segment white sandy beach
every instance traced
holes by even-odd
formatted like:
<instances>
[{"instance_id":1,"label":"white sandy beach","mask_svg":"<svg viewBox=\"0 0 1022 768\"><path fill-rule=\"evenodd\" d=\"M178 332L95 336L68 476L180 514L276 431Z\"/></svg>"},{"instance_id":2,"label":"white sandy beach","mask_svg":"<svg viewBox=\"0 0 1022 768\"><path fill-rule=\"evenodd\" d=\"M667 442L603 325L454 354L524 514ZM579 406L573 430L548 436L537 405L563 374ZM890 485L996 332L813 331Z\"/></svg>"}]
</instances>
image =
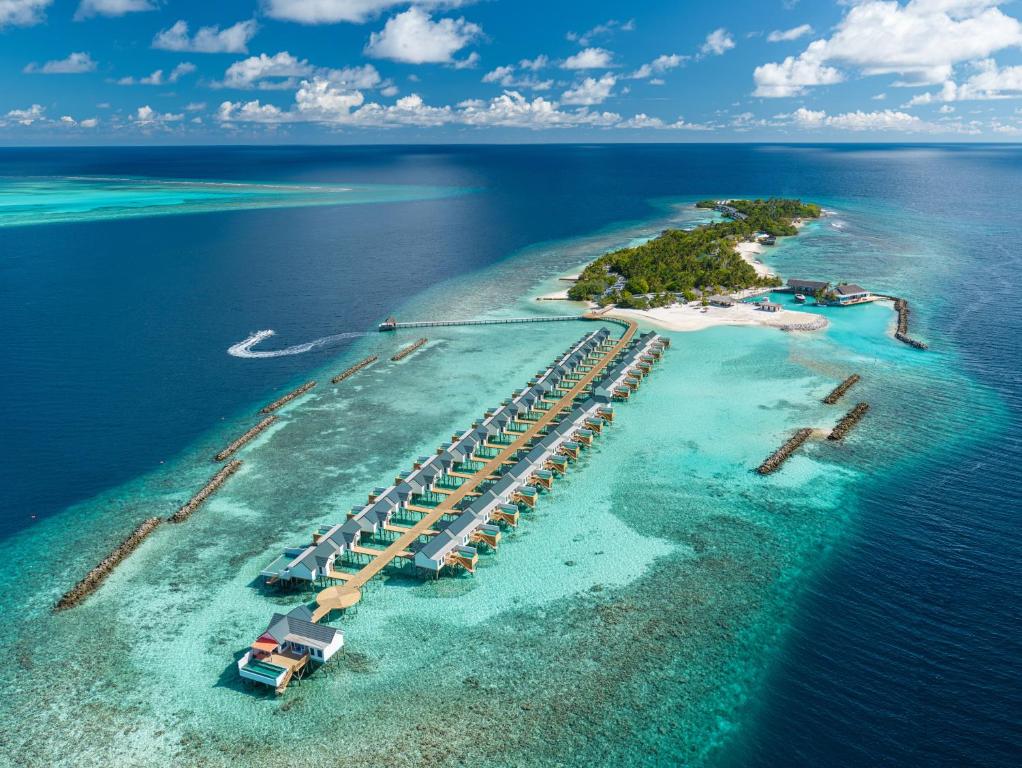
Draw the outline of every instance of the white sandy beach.
<instances>
[{"instance_id":1,"label":"white sandy beach","mask_svg":"<svg viewBox=\"0 0 1022 768\"><path fill-rule=\"evenodd\" d=\"M771 277L776 275L757 257L765 251L765 246L754 242L739 242L735 248L736 252L748 263L754 268L757 274L762 277Z\"/></svg>"},{"instance_id":2,"label":"white sandy beach","mask_svg":"<svg viewBox=\"0 0 1022 768\"><path fill-rule=\"evenodd\" d=\"M743 326L759 325L787 330L818 330L826 327L828 322L824 317L810 313L787 310L768 312L756 309L756 305L739 303L731 307L706 307L706 313L697 301L688 304L645 310L622 309L616 308L608 312L605 316L636 320L669 330L682 332L695 331L722 325Z\"/></svg>"}]
</instances>

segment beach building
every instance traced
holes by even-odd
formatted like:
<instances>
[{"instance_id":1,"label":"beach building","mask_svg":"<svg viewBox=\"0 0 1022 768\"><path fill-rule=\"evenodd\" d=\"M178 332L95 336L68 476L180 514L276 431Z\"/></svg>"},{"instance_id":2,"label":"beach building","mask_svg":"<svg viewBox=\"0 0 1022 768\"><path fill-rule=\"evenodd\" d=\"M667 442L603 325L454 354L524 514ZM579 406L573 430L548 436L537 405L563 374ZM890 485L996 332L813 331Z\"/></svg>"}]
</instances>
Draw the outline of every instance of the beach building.
<instances>
[{"instance_id":1,"label":"beach building","mask_svg":"<svg viewBox=\"0 0 1022 768\"><path fill-rule=\"evenodd\" d=\"M709 297L708 301L711 305L719 307L731 307L735 305L735 301L729 296L721 294L716 294Z\"/></svg>"},{"instance_id":2,"label":"beach building","mask_svg":"<svg viewBox=\"0 0 1022 768\"><path fill-rule=\"evenodd\" d=\"M830 303L839 306L843 306L870 301L872 300L872 294L867 290L858 285L844 283L836 285L833 292L835 297Z\"/></svg>"},{"instance_id":3,"label":"beach building","mask_svg":"<svg viewBox=\"0 0 1022 768\"><path fill-rule=\"evenodd\" d=\"M827 291L830 286L829 282L791 278L787 280L787 287L793 292L808 295L813 295L820 291Z\"/></svg>"},{"instance_id":4,"label":"beach building","mask_svg":"<svg viewBox=\"0 0 1022 768\"><path fill-rule=\"evenodd\" d=\"M779 312L783 309L782 305L767 301L758 303L757 305L760 310L773 313Z\"/></svg>"}]
</instances>

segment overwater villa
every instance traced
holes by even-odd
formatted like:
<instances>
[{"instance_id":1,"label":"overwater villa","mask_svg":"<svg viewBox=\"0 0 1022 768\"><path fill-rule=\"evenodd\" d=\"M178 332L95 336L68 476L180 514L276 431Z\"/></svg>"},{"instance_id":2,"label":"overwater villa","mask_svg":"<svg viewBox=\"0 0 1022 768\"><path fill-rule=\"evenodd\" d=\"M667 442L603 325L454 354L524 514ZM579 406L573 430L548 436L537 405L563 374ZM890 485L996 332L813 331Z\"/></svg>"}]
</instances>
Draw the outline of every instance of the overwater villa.
<instances>
[{"instance_id":1,"label":"overwater villa","mask_svg":"<svg viewBox=\"0 0 1022 768\"><path fill-rule=\"evenodd\" d=\"M786 285L791 292L811 296L815 295L818 291L822 291L826 292L830 287L830 282L822 281L807 280L795 278L789 278Z\"/></svg>"},{"instance_id":2,"label":"overwater villa","mask_svg":"<svg viewBox=\"0 0 1022 768\"><path fill-rule=\"evenodd\" d=\"M874 297L869 291L855 284L842 283L835 286L833 290L833 298L828 301L828 303L839 306L844 306L848 305L873 301Z\"/></svg>"},{"instance_id":3,"label":"overwater villa","mask_svg":"<svg viewBox=\"0 0 1022 768\"><path fill-rule=\"evenodd\" d=\"M274 688L280 694L295 675L301 678L310 662L321 664L327 662L343 647L344 636L341 630L312 622L312 613L306 606L299 606L285 614L274 613L266 629L237 663L240 676L244 679Z\"/></svg>"},{"instance_id":4,"label":"overwater villa","mask_svg":"<svg viewBox=\"0 0 1022 768\"><path fill-rule=\"evenodd\" d=\"M343 522L319 528L308 545L288 548L260 573L269 584L296 585L323 584L315 613L302 606L285 615L274 614L269 627L238 664L241 677L281 689L293 675L300 674L309 661L326 662L344 641L334 630L316 623L332 611L348 609L360 600L362 586L391 564L417 576L435 578L446 570L474 574L481 554L498 548L504 530L518 526L521 514L535 509L539 499L615 418L611 402L629 398L670 343L652 332L633 340L634 323L629 330L621 340L612 339L605 328L586 335L509 399L436 450L434 455L418 458L410 471L399 474L391 486L372 489L365 505L353 507Z\"/></svg>"}]
</instances>

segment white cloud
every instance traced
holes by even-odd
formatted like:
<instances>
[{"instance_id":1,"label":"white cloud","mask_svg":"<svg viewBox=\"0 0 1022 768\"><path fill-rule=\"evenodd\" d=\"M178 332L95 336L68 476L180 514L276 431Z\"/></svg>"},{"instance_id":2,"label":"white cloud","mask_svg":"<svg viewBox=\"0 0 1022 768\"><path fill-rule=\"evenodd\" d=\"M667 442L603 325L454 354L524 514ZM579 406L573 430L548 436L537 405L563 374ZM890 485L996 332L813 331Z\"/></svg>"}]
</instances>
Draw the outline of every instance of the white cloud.
<instances>
[{"instance_id":1,"label":"white cloud","mask_svg":"<svg viewBox=\"0 0 1022 768\"><path fill-rule=\"evenodd\" d=\"M362 127L433 126L453 124L477 127L513 127L534 129L579 126L612 127L622 120L616 113L590 111L586 106L566 111L556 102L540 97L529 99L517 91L508 91L489 100L466 100L457 105L435 107L426 104L419 95L413 94L399 99L391 106L373 102L365 103L362 92L338 88L323 80L303 81L292 108L284 109L257 101L244 103L225 101L219 107L217 117L220 122L230 124L242 122L271 124L309 122L342 127Z\"/></svg>"},{"instance_id":2,"label":"white cloud","mask_svg":"<svg viewBox=\"0 0 1022 768\"><path fill-rule=\"evenodd\" d=\"M519 67L534 71L538 71L547 67L550 62L548 56L540 54L533 59L522 59L519 63Z\"/></svg>"},{"instance_id":3,"label":"white cloud","mask_svg":"<svg viewBox=\"0 0 1022 768\"><path fill-rule=\"evenodd\" d=\"M898 131L919 132L933 128L916 116L900 111L888 110L869 112L857 111L834 115L828 115L824 110L815 111L801 107L789 116L796 127L811 129L824 128L853 131Z\"/></svg>"},{"instance_id":4,"label":"white cloud","mask_svg":"<svg viewBox=\"0 0 1022 768\"><path fill-rule=\"evenodd\" d=\"M786 30L774 30L767 35L767 42L776 42L793 41L813 33L813 29L811 25L807 24L803 24Z\"/></svg>"},{"instance_id":5,"label":"white cloud","mask_svg":"<svg viewBox=\"0 0 1022 768\"><path fill-rule=\"evenodd\" d=\"M259 28L254 20L242 21L221 30L218 26L201 27L192 38L188 35L189 25L185 20L179 20L169 28L159 32L152 41L152 47L158 49L183 52L212 53L248 53L247 45Z\"/></svg>"},{"instance_id":6,"label":"white cloud","mask_svg":"<svg viewBox=\"0 0 1022 768\"><path fill-rule=\"evenodd\" d=\"M706 131L713 130L714 126L696 123L690 123L679 117L676 121L669 123L659 118L649 116L644 113L639 113L628 119L618 123L615 127L625 129L683 130L696 131Z\"/></svg>"},{"instance_id":7,"label":"white cloud","mask_svg":"<svg viewBox=\"0 0 1022 768\"><path fill-rule=\"evenodd\" d=\"M345 85L355 88L374 88L384 84L376 68L371 63L362 66L336 69L314 66L307 60L299 60L285 50L272 56L262 54L237 61L229 66L222 81L213 86L246 90L252 89L271 90L292 89L298 87L298 79L316 76L336 84Z\"/></svg>"},{"instance_id":8,"label":"white cloud","mask_svg":"<svg viewBox=\"0 0 1022 768\"><path fill-rule=\"evenodd\" d=\"M600 104L612 95L613 88L616 83L616 78L612 75L606 74L598 79L590 77L563 93L561 99L561 104L590 106Z\"/></svg>"},{"instance_id":9,"label":"white cloud","mask_svg":"<svg viewBox=\"0 0 1022 768\"><path fill-rule=\"evenodd\" d=\"M331 24L341 22L362 23L392 8L409 5L412 0L263 0L263 8L266 15L272 18L306 24ZM473 0L418 0L415 5L425 8L455 8L470 4Z\"/></svg>"},{"instance_id":10,"label":"white cloud","mask_svg":"<svg viewBox=\"0 0 1022 768\"><path fill-rule=\"evenodd\" d=\"M724 28L718 28L707 35L705 42L701 47L700 52L703 56L712 55L720 55L736 46L734 39L728 31Z\"/></svg>"},{"instance_id":11,"label":"white cloud","mask_svg":"<svg viewBox=\"0 0 1022 768\"><path fill-rule=\"evenodd\" d=\"M568 57L562 64L562 68L571 70L592 69L606 69L614 66L613 61L613 55L610 51L600 48L586 48L578 53Z\"/></svg>"},{"instance_id":12,"label":"white cloud","mask_svg":"<svg viewBox=\"0 0 1022 768\"><path fill-rule=\"evenodd\" d=\"M41 67L34 62L27 65L23 70L26 73L55 74L79 74L95 71L97 64L87 52L72 52L66 59L46 61Z\"/></svg>"},{"instance_id":13,"label":"white cloud","mask_svg":"<svg viewBox=\"0 0 1022 768\"><path fill-rule=\"evenodd\" d=\"M852 5L830 38L813 41L797 59L790 58L779 64L767 64L755 69L757 94L765 96L787 96L803 92L807 87L841 81L842 77L830 64L843 64L856 68L864 75L898 74L902 77L901 85L921 85L939 83L950 79L955 64L988 56L1001 49L1022 45L1022 23L999 10L1005 0L911 0L904 4L887 0L863 0ZM809 72L827 75L814 78L805 75ZM786 79L785 74L803 76Z\"/></svg>"},{"instance_id":14,"label":"white cloud","mask_svg":"<svg viewBox=\"0 0 1022 768\"><path fill-rule=\"evenodd\" d=\"M808 87L838 83L843 81L844 77L836 68L824 65L819 57L817 45L822 41L817 41L798 57L789 56L779 63L769 63L756 67L754 71L754 80L756 84L755 96L770 98L794 96L803 93Z\"/></svg>"},{"instance_id":15,"label":"white cloud","mask_svg":"<svg viewBox=\"0 0 1022 768\"><path fill-rule=\"evenodd\" d=\"M149 127L165 125L164 124L182 121L184 118L184 114L164 113L160 113L154 110L150 106L146 105L138 108L132 121L137 125L141 127Z\"/></svg>"},{"instance_id":16,"label":"white cloud","mask_svg":"<svg viewBox=\"0 0 1022 768\"><path fill-rule=\"evenodd\" d=\"M983 59L972 64L974 73L959 84L949 80L944 82L940 91L917 94L905 106L923 105L935 102L945 102L980 100L987 100L1022 97L1022 66L1012 66L1000 68L993 59Z\"/></svg>"},{"instance_id":17,"label":"white cloud","mask_svg":"<svg viewBox=\"0 0 1022 768\"><path fill-rule=\"evenodd\" d=\"M584 47L589 46L592 41L598 38L608 36L617 30L629 32L635 30L635 23L633 18L623 23L615 19L611 19L604 23L597 25L591 29L581 33L569 32L565 35L567 40L575 42Z\"/></svg>"},{"instance_id":18,"label":"white cloud","mask_svg":"<svg viewBox=\"0 0 1022 768\"><path fill-rule=\"evenodd\" d=\"M147 76L137 79L131 76L123 77L117 80L117 84L126 86L135 85L159 85L176 83L182 77L196 71L196 66L188 62L182 62L174 67L168 75L164 78L164 70L159 69Z\"/></svg>"},{"instance_id":19,"label":"white cloud","mask_svg":"<svg viewBox=\"0 0 1022 768\"><path fill-rule=\"evenodd\" d=\"M205 110L208 105L204 102L190 102L184 107L185 111L192 112Z\"/></svg>"},{"instance_id":20,"label":"white cloud","mask_svg":"<svg viewBox=\"0 0 1022 768\"><path fill-rule=\"evenodd\" d=\"M99 122L98 118L93 117L93 118L82 119L79 123L81 127L89 129L94 128L98 126Z\"/></svg>"},{"instance_id":21,"label":"white cloud","mask_svg":"<svg viewBox=\"0 0 1022 768\"><path fill-rule=\"evenodd\" d=\"M74 16L75 21L97 16L119 17L129 13L151 11L157 8L150 0L82 0Z\"/></svg>"},{"instance_id":22,"label":"white cloud","mask_svg":"<svg viewBox=\"0 0 1022 768\"><path fill-rule=\"evenodd\" d=\"M483 33L479 26L464 19L443 18L433 22L429 13L413 6L405 12L395 15L386 22L382 31L372 33L364 51L372 57L410 63L452 63L455 54Z\"/></svg>"},{"instance_id":23,"label":"white cloud","mask_svg":"<svg viewBox=\"0 0 1022 768\"><path fill-rule=\"evenodd\" d=\"M5 123L10 121L23 126L29 126L34 123L48 120L45 116L45 108L38 104L34 104L25 109L16 109L9 111L6 115Z\"/></svg>"},{"instance_id":24,"label":"white cloud","mask_svg":"<svg viewBox=\"0 0 1022 768\"><path fill-rule=\"evenodd\" d=\"M627 77L630 79L646 79L656 74L661 74L684 64L690 58L687 56L683 56L676 54L665 54L659 56L650 63L644 64Z\"/></svg>"},{"instance_id":25,"label":"white cloud","mask_svg":"<svg viewBox=\"0 0 1022 768\"><path fill-rule=\"evenodd\" d=\"M516 89L525 89L537 91L549 90L553 85L553 79L541 79L533 75L521 75L516 73L515 65L507 65L495 69L485 74L481 81L485 83L496 83L505 88Z\"/></svg>"},{"instance_id":26,"label":"white cloud","mask_svg":"<svg viewBox=\"0 0 1022 768\"><path fill-rule=\"evenodd\" d=\"M46 8L52 4L53 0L0 0L0 29L6 26L32 26L44 21Z\"/></svg>"}]
</instances>

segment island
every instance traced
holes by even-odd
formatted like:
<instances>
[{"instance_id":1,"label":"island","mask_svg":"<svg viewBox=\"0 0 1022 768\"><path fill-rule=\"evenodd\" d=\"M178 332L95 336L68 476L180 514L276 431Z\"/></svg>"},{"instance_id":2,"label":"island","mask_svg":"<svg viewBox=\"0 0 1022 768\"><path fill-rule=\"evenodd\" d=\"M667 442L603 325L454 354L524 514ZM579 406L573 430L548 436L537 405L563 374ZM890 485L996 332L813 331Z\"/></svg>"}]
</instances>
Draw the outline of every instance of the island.
<instances>
[{"instance_id":1,"label":"island","mask_svg":"<svg viewBox=\"0 0 1022 768\"><path fill-rule=\"evenodd\" d=\"M701 200L695 206L719 211L724 219L690 229L669 229L644 244L607 253L586 266L566 294L570 300L590 302L605 309L606 314L642 319L673 330L693 330L715 324L761 324L790 329L815 329L827 324L819 315L787 310L767 302L760 304L741 304L741 299L782 286L782 281L754 257L767 244L773 244L777 237L796 236L802 222L822 216L821 206L792 198Z\"/></svg>"}]
</instances>

